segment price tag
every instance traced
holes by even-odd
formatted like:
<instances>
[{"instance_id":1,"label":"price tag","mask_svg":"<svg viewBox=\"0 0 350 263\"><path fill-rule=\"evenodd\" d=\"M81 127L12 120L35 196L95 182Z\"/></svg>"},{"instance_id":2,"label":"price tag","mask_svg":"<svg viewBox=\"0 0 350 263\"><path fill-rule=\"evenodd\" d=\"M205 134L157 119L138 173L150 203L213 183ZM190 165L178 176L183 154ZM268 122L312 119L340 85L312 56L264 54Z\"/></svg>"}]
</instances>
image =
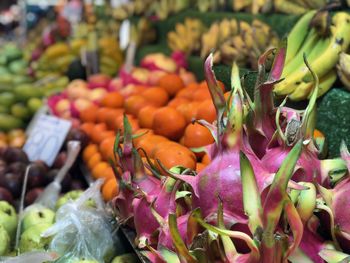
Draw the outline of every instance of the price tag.
<instances>
[{"instance_id":1,"label":"price tag","mask_svg":"<svg viewBox=\"0 0 350 263\"><path fill-rule=\"evenodd\" d=\"M27 155L30 161L43 160L48 166L52 165L71 127L71 122L51 116L43 115L38 116L38 117L30 132L29 138L27 140L23 148Z\"/></svg>"},{"instance_id":2,"label":"price tag","mask_svg":"<svg viewBox=\"0 0 350 263\"><path fill-rule=\"evenodd\" d=\"M129 20L124 20L121 25L120 27L119 36L119 42L120 48L124 50L128 47L130 40L130 36L131 24Z\"/></svg>"}]
</instances>

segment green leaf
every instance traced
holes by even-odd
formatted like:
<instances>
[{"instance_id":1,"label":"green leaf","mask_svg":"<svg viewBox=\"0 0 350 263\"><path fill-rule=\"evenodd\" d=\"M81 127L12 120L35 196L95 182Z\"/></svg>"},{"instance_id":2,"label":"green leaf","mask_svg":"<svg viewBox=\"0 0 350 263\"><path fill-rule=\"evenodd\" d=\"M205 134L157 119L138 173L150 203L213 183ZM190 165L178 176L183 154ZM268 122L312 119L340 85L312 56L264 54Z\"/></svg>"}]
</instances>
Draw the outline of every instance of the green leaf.
<instances>
[{"instance_id":1,"label":"green leaf","mask_svg":"<svg viewBox=\"0 0 350 263\"><path fill-rule=\"evenodd\" d=\"M190 253L181 237L178 229L176 215L174 214L169 214L168 220L170 233L175 247L180 258L181 263L182 262L192 263L196 263L198 262Z\"/></svg>"},{"instance_id":2,"label":"green leaf","mask_svg":"<svg viewBox=\"0 0 350 263\"><path fill-rule=\"evenodd\" d=\"M240 152L240 167L242 184L243 192L243 200L244 210L249 219L249 226L251 233L255 233L258 228L262 228L262 207L259 190L257 184L253 169L251 165L249 160L243 152Z\"/></svg>"}]
</instances>

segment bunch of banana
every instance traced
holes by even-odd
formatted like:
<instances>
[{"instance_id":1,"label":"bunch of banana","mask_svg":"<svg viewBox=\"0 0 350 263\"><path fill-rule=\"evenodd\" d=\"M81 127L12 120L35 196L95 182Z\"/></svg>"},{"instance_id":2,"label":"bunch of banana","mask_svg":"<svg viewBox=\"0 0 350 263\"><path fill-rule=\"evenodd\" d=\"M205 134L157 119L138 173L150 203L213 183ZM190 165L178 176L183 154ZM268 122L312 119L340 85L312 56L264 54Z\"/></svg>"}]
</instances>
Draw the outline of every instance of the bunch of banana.
<instances>
[{"instance_id":1,"label":"bunch of banana","mask_svg":"<svg viewBox=\"0 0 350 263\"><path fill-rule=\"evenodd\" d=\"M337 72L340 79L346 88L350 91L350 55L343 52L340 55L338 64L337 65Z\"/></svg>"},{"instance_id":2,"label":"bunch of banana","mask_svg":"<svg viewBox=\"0 0 350 263\"><path fill-rule=\"evenodd\" d=\"M273 5L272 0L233 0L232 3L232 7L234 11L242 11L249 12L253 14L254 14L261 13L259 12L265 13L271 10Z\"/></svg>"},{"instance_id":3,"label":"bunch of banana","mask_svg":"<svg viewBox=\"0 0 350 263\"><path fill-rule=\"evenodd\" d=\"M156 32L149 19L145 18L146 17L141 17L135 25L133 25L133 26L130 38L135 39L137 46L140 46L148 44L152 42L156 39ZM133 34L135 35L133 37L132 33Z\"/></svg>"},{"instance_id":4,"label":"bunch of banana","mask_svg":"<svg viewBox=\"0 0 350 263\"><path fill-rule=\"evenodd\" d=\"M167 38L168 42L168 46L174 51L181 51L188 55L199 51L201 47L200 41L201 37L205 30L203 23L199 20L194 18L186 18L184 23L177 23L174 30L168 33Z\"/></svg>"},{"instance_id":5,"label":"bunch of banana","mask_svg":"<svg viewBox=\"0 0 350 263\"><path fill-rule=\"evenodd\" d=\"M196 2L196 8L201 12L215 11L219 9L224 8L226 0L199 0L197 1Z\"/></svg>"},{"instance_id":6,"label":"bunch of banana","mask_svg":"<svg viewBox=\"0 0 350 263\"><path fill-rule=\"evenodd\" d=\"M252 68L256 68L256 62L259 55L265 51L269 47L277 45L279 40L275 32L266 24L256 19L250 24L244 21L238 21L234 19L229 20L225 19L215 23L210 27L209 31L202 36L202 46L200 55L204 59L214 48L214 62L222 62L226 64L231 64L234 59L240 66L248 66Z\"/></svg>"},{"instance_id":7,"label":"bunch of banana","mask_svg":"<svg viewBox=\"0 0 350 263\"><path fill-rule=\"evenodd\" d=\"M288 37L288 43L286 60L282 75L283 80L275 86L274 92L279 96L289 95L289 98L293 100L302 100L309 97L314 84L313 79L303 60L304 53L312 69L318 75L320 82L319 97L328 91L336 79L336 65L338 62L340 53L348 49L350 42L350 14L343 12L336 13L329 24L329 36L322 36L325 31L322 28L322 34L318 33L317 27L310 27L310 23L315 15L316 11L312 11L307 13L299 20L290 33Z\"/></svg>"},{"instance_id":8,"label":"bunch of banana","mask_svg":"<svg viewBox=\"0 0 350 263\"><path fill-rule=\"evenodd\" d=\"M120 49L118 41L114 38L110 36L105 36L101 38L100 38L98 43L99 53L100 71L105 74L113 76L116 74L123 61L123 55L121 50Z\"/></svg>"}]
</instances>

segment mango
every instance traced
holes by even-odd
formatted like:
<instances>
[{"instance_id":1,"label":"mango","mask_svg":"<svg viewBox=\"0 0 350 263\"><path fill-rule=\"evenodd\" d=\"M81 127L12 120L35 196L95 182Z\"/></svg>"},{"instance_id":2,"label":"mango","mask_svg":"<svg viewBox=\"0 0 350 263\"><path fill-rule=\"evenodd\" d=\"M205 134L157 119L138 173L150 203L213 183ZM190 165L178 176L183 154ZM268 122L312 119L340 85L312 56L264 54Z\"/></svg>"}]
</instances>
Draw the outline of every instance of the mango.
<instances>
[{"instance_id":1,"label":"mango","mask_svg":"<svg viewBox=\"0 0 350 263\"><path fill-rule=\"evenodd\" d=\"M39 98L30 98L27 103L27 106L31 113L33 114L42 107L43 103L41 99Z\"/></svg>"},{"instance_id":2,"label":"mango","mask_svg":"<svg viewBox=\"0 0 350 263\"><path fill-rule=\"evenodd\" d=\"M15 117L23 120L27 120L31 115L31 112L24 104L20 103L15 103L17 104L12 105L11 110L11 115Z\"/></svg>"},{"instance_id":3,"label":"mango","mask_svg":"<svg viewBox=\"0 0 350 263\"><path fill-rule=\"evenodd\" d=\"M22 128L24 124L22 120L18 118L11 116L12 115L2 113L1 115L0 113L0 130L3 131L9 131L13 129Z\"/></svg>"},{"instance_id":4,"label":"mango","mask_svg":"<svg viewBox=\"0 0 350 263\"><path fill-rule=\"evenodd\" d=\"M26 101L34 97L42 97L43 95L43 93L41 89L32 85L28 84L23 84L16 86L14 89L14 93L18 101Z\"/></svg>"},{"instance_id":5,"label":"mango","mask_svg":"<svg viewBox=\"0 0 350 263\"><path fill-rule=\"evenodd\" d=\"M15 95L13 93L9 92L4 92L0 93L0 105L4 107L9 107L13 104L15 103Z\"/></svg>"}]
</instances>

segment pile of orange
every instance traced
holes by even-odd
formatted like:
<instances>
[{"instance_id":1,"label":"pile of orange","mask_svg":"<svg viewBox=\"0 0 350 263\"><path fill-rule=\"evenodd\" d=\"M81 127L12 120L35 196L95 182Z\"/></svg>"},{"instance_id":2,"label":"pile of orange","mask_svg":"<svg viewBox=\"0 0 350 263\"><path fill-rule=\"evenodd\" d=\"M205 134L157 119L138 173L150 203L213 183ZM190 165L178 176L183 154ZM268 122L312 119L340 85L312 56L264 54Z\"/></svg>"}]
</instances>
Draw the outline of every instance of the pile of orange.
<instances>
[{"instance_id":1,"label":"pile of orange","mask_svg":"<svg viewBox=\"0 0 350 263\"><path fill-rule=\"evenodd\" d=\"M203 153L195 153L191 149L205 146L214 142L212 135L208 129L197 123L191 123L196 119L203 119L211 123L216 120L216 112L206 82L185 84L177 74L167 74L160 78L158 85L153 87L135 86L127 86L128 92L110 92L102 100L99 107L94 105L81 112L80 117L82 123L81 127L89 136L91 144L87 146L83 152L83 158L92 175L95 179L102 178L106 180L102 189L103 196L106 201L110 200L119 193L118 183L109 164L110 160L114 160L113 152L114 140L118 130L123 131L123 117L125 113L131 125L134 134L144 134L134 140L134 146L139 149L142 156L147 155L163 174L167 174L165 168L169 169L177 164L199 171L205 168L211 160ZM220 81L221 86L224 91L224 87Z\"/></svg>"}]
</instances>

